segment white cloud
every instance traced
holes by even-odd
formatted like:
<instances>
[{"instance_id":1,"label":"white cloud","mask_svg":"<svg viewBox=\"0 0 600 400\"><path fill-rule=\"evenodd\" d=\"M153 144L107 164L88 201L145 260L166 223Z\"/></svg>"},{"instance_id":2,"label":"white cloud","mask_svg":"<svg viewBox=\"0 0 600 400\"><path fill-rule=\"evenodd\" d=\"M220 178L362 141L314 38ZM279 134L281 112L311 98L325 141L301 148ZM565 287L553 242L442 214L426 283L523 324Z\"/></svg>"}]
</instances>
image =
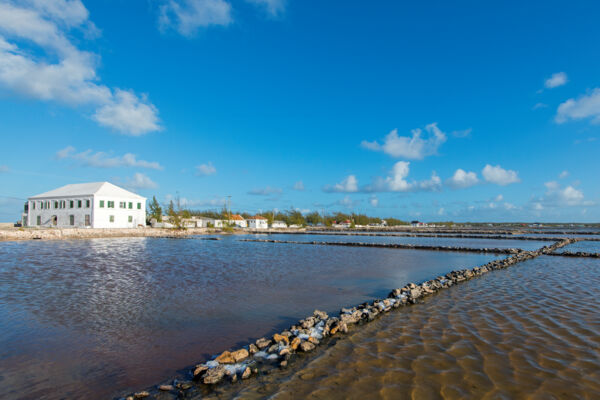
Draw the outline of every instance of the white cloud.
<instances>
[{"instance_id":1,"label":"white cloud","mask_svg":"<svg viewBox=\"0 0 600 400\"><path fill-rule=\"evenodd\" d=\"M10 171L9 167L5 165L0 165L0 173L6 173Z\"/></svg>"},{"instance_id":2,"label":"white cloud","mask_svg":"<svg viewBox=\"0 0 600 400\"><path fill-rule=\"evenodd\" d=\"M286 0L245 0L248 2L257 5L264 6L269 14L273 16L277 16L283 13L285 9Z\"/></svg>"},{"instance_id":3,"label":"white cloud","mask_svg":"<svg viewBox=\"0 0 600 400\"><path fill-rule=\"evenodd\" d=\"M378 198L374 195L370 197L369 202L372 207L378 207L379 203L379 202Z\"/></svg>"},{"instance_id":4,"label":"white cloud","mask_svg":"<svg viewBox=\"0 0 600 400\"><path fill-rule=\"evenodd\" d=\"M563 179L569 176L569 172L566 170L562 171L559 175L559 178L562 179Z\"/></svg>"},{"instance_id":5,"label":"white cloud","mask_svg":"<svg viewBox=\"0 0 600 400\"><path fill-rule=\"evenodd\" d=\"M248 192L248 194L253 195L263 196L276 195L283 193L282 189L268 186L264 187L266 188L260 188L254 189Z\"/></svg>"},{"instance_id":6,"label":"white cloud","mask_svg":"<svg viewBox=\"0 0 600 400\"><path fill-rule=\"evenodd\" d=\"M391 172L391 175L386 178L386 182L390 191L408 191L412 189L412 186L406 179L409 173L409 162L399 161L394 166Z\"/></svg>"},{"instance_id":7,"label":"white cloud","mask_svg":"<svg viewBox=\"0 0 600 400\"><path fill-rule=\"evenodd\" d=\"M451 135L458 138L463 138L471 136L472 128L469 128L464 130L459 130L451 132Z\"/></svg>"},{"instance_id":8,"label":"white cloud","mask_svg":"<svg viewBox=\"0 0 600 400\"><path fill-rule=\"evenodd\" d=\"M343 180L343 181L332 186L330 185L324 187L324 191L329 192L347 192L349 193L358 191L358 181L354 175L350 175Z\"/></svg>"},{"instance_id":9,"label":"white cloud","mask_svg":"<svg viewBox=\"0 0 600 400\"><path fill-rule=\"evenodd\" d=\"M535 104L532 108L534 110L545 108L549 107L548 106L548 105L544 103L539 102Z\"/></svg>"},{"instance_id":10,"label":"white cloud","mask_svg":"<svg viewBox=\"0 0 600 400\"><path fill-rule=\"evenodd\" d=\"M596 88L589 93L581 96L576 99L571 98L559 105L555 118L555 121L560 124L566 122L570 119L574 120L578 120L590 118L593 124L600 124L600 88Z\"/></svg>"},{"instance_id":11,"label":"white cloud","mask_svg":"<svg viewBox=\"0 0 600 400\"><path fill-rule=\"evenodd\" d=\"M217 171L213 164L209 161L208 163L199 165L195 167L196 169L196 175L199 176L207 176L212 175L217 173Z\"/></svg>"},{"instance_id":12,"label":"white cloud","mask_svg":"<svg viewBox=\"0 0 600 400\"><path fill-rule=\"evenodd\" d=\"M451 178L446 181L447 185L455 189L461 189L470 187L476 185L479 181L475 172L468 172L462 169L457 169L454 174Z\"/></svg>"},{"instance_id":13,"label":"white cloud","mask_svg":"<svg viewBox=\"0 0 600 400\"><path fill-rule=\"evenodd\" d=\"M427 156L436 154L438 147L446 141L446 135L438 128L436 122L426 126L425 131L430 135L426 138L422 138L422 129L415 129L411 131L412 135L411 137L398 136L397 129L392 130L385 138L382 145L376 141L371 142L363 141L360 145L367 149L375 151L381 151L394 157L403 157L409 159L422 159Z\"/></svg>"},{"instance_id":14,"label":"white cloud","mask_svg":"<svg viewBox=\"0 0 600 400\"><path fill-rule=\"evenodd\" d=\"M349 208L350 208L354 207L357 203L350 198L349 196L346 196L342 199L337 201L336 204L342 206Z\"/></svg>"},{"instance_id":15,"label":"white cloud","mask_svg":"<svg viewBox=\"0 0 600 400\"><path fill-rule=\"evenodd\" d=\"M294 184L293 189L297 191L304 191L305 189L304 185L302 181L299 181Z\"/></svg>"},{"instance_id":16,"label":"white cloud","mask_svg":"<svg viewBox=\"0 0 600 400\"><path fill-rule=\"evenodd\" d=\"M501 202L504 198L502 194L498 194L500 195L497 195L494 199L495 202Z\"/></svg>"},{"instance_id":17,"label":"white cloud","mask_svg":"<svg viewBox=\"0 0 600 400\"><path fill-rule=\"evenodd\" d=\"M592 205L592 203L584 201L584 193L570 185L562 188L558 182L554 181L550 181L545 184L547 190L544 199L547 203L560 206Z\"/></svg>"},{"instance_id":18,"label":"white cloud","mask_svg":"<svg viewBox=\"0 0 600 400\"><path fill-rule=\"evenodd\" d=\"M441 188L442 184L441 180L438 175L433 171L431 177L429 180L420 181L415 183L414 186L419 189L423 191L439 191Z\"/></svg>"},{"instance_id":19,"label":"white cloud","mask_svg":"<svg viewBox=\"0 0 600 400\"><path fill-rule=\"evenodd\" d=\"M164 168L157 162L151 162L143 160L138 160L136 155L131 153L127 153L122 156L111 157L107 153L101 152L92 152L92 150L87 150L76 154L76 149L72 146L67 146L67 147L57 152L55 156L59 159L70 159L78 161L81 165L85 166L103 168L134 167L162 170Z\"/></svg>"},{"instance_id":20,"label":"white cloud","mask_svg":"<svg viewBox=\"0 0 600 400\"><path fill-rule=\"evenodd\" d=\"M516 171L503 169L500 165L492 166L489 164L487 164L482 171L483 178L488 182L504 186L513 183L521 182Z\"/></svg>"},{"instance_id":21,"label":"white cloud","mask_svg":"<svg viewBox=\"0 0 600 400\"><path fill-rule=\"evenodd\" d=\"M224 0L169 0L160 7L159 23L159 27L163 30L170 28L174 29L183 36L190 37L197 32L199 28L214 25L228 26L232 21L231 10L231 4Z\"/></svg>"},{"instance_id":22,"label":"white cloud","mask_svg":"<svg viewBox=\"0 0 600 400\"><path fill-rule=\"evenodd\" d=\"M443 207L439 209L437 213L439 216L443 216L445 214L445 210Z\"/></svg>"},{"instance_id":23,"label":"white cloud","mask_svg":"<svg viewBox=\"0 0 600 400\"><path fill-rule=\"evenodd\" d=\"M0 2L0 85L16 94L44 101L54 101L70 106L77 107L81 106L96 108L92 118L101 124L115 129L124 134L139 135L160 129L157 110L144 96L140 97L129 91L108 87L99 83L99 78L96 73L99 57L92 53L78 49L70 39L73 29L82 30L87 37L97 35L98 31L88 17L88 13L80 0L64 1L23 0L16 2Z\"/></svg>"},{"instance_id":24,"label":"white cloud","mask_svg":"<svg viewBox=\"0 0 600 400\"><path fill-rule=\"evenodd\" d=\"M559 73L554 73L551 77L546 80L544 84L545 88L554 88L565 85L568 81L568 79L566 73L562 72L557 72Z\"/></svg>"},{"instance_id":25,"label":"white cloud","mask_svg":"<svg viewBox=\"0 0 600 400\"><path fill-rule=\"evenodd\" d=\"M134 176L126 181L125 186L126 186L132 189L153 189L159 186L154 182L146 175L138 172L134 174Z\"/></svg>"}]
</instances>

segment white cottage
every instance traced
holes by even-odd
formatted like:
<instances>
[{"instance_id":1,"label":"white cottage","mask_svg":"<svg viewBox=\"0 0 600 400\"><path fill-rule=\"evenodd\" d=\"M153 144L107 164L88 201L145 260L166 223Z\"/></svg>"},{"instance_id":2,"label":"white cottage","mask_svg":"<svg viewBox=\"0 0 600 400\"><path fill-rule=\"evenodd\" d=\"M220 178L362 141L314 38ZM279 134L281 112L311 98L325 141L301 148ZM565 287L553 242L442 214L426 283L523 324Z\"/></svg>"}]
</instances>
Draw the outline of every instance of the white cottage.
<instances>
[{"instance_id":1,"label":"white cottage","mask_svg":"<svg viewBox=\"0 0 600 400\"><path fill-rule=\"evenodd\" d=\"M283 221L276 220L272 222L271 227L272 228L287 228L287 224Z\"/></svg>"},{"instance_id":2,"label":"white cottage","mask_svg":"<svg viewBox=\"0 0 600 400\"><path fill-rule=\"evenodd\" d=\"M258 229L268 229L268 220L260 215L257 215L252 217L247 220L249 228Z\"/></svg>"},{"instance_id":3,"label":"white cottage","mask_svg":"<svg viewBox=\"0 0 600 400\"><path fill-rule=\"evenodd\" d=\"M29 198L25 206L25 212L23 218L24 225L32 227L64 227L119 228L134 228L140 226L146 226L146 198L107 182L97 182L95 183L71 184Z\"/></svg>"}]
</instances>

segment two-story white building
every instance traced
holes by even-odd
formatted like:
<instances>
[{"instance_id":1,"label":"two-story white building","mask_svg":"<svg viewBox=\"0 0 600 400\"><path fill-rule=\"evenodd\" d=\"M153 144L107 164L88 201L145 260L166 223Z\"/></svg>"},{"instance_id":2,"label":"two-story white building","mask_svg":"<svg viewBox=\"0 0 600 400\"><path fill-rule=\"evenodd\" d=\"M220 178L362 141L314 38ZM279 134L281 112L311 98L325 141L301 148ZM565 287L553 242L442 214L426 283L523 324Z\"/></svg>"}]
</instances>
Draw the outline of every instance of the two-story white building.
<instances>
[{"instance_id":1,"label":"two-story white building","mask_svg":"<svg viewBox=\"0 0 600 400\"><path fill-rule=\"evenodd\" d=\"M73 227L108 228L134 228L140 226L146 226L146 198L107 182L96 182L94 183L71 184L28 198L23 217L23 225L33 227L60 227L64 228Z\"/></svg>"}]
</instances>

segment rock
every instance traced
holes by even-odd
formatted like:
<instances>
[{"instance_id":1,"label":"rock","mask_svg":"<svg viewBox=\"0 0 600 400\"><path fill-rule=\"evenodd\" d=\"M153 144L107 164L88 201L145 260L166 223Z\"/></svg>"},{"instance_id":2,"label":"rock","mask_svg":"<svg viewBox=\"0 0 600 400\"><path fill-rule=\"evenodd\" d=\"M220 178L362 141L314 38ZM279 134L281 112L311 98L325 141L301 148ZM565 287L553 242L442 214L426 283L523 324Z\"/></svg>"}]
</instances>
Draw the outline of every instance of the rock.
<instances>
[{"instance_id":1,"label":"rock","mask_svg":"<svg viewBox=\"0 0 600 400\"><path fill-rule=\"evenodd\" d=\"M203 381L206 384L216 384L220 382L226 374L226 370L224 366L220 365L216 367L208 370L204 376Z\"/></svg>"},{"instance_id":2,"label":"rock","mask_svg":"<svg viewBox=\"0 0 600 400\"><path fill-rule=\"evenodd\" d=\"M279 351L279 344L274 344L268 348L267 352L270 353L275 353Z\"/></svg>"},{"instance_id":3,"label":"rock","mask_svg":"<svg viewBox=\"0 0 600 400\"><path fill-rule=\"evenodd\" d=\"M248 357L249 356L249 352L245 349L241 349L231 353L231 355L235 361L237 363L242 360Z\"/></svg>"},{"instance_id":4,"label":"rock","mask_svg":"<svg viewBox=\"0 0 600 400\"><path fill-rule=\"evenodd\" d=\"M249 347L249 352L250 354L254 354L258 352L259 351L258 347L254 344L250 344Z\"/></svg>"},{"instance_id":5,"label":"rock","mask_svg":"<svg viewBox=\"0 0 600 400\"><path fill-rule=\"evenodd\" d=\"M214 360L222 364L234 364L236 361L231 352L227 351L225 351Z\"/></svg>"},{"instance_id":6,"label":"rock","mask_svg":"<svg viewBox=\"0 0 600 400\"><path fill-rule=\"evenodd\" d=\"M339 330L344 333L347 333L348 332L348 328L346 323L341 323L339 327Z\"/></svg>"},{"instance_id":7,"label":"rock","mask_svg":"<svg viewBox=\"0 0 600 400\"><path fill-rule=\"evenodd\" d=\"M328 314L326 312L318 310L315 310L313 314L315 317L320 319L321 320L325 320L328 318Z\"/></svg>"},{"instance_id":8,"label":"rock","mask_svg":"<svg viewBox=\"0 0 600 400\"><path fill-rule=\"evenodd\" d=\"M309 337L308 341L311 343L315 345L318 345L319 344L319 340L314 337L310 336L312 337Z\"/></svg>"},{"instance_id":9,"label":"rock","mask_svg":"<svg viewBox=\"0 0 600 400\"><path fill-rule=\"evenodd\" d=\"M231 377L231 382L233 383L237 382L238 379L237 374L233 374Z\"/></svg>"},{"instance_id":10,"label":"rock","mask_svg":"<svg viewBox=\"0 0 600 400\"><path fill-rule=\"evenodd\" d=\"M137 399L139 399L147 397L151 394L150 393L146 391L142 391L134 394L134 398Z\"/></svg>"},{"instance_id":11,"label":"rock","mask_svg":"<svg viewBox=\"0 0 600 400\"><path fill-rule=\"evenodd\" d=\"M300 344L300 347L303 352L308 352L313 350L314 348L315 350L315 345L312 343L305 341Z\"/></svg>"},{"instance_id":12,"label":"rock","mask_svg":"<svg viewBox=\"0 0 600 400\"><path fill-rule=\"evenodd\" d=\"M242 374L242 379L247 379L251 376L252 372L250 367L246 367L246 368Z\"/></svg>"},{"instance_id":13,"label":"rock","mask_svg":"<svg viewBox=\"0 0 600 400\"><path fill-rule=\"evenodd\" d=\"M287 347L285 347L279 351L279 356L286 356L284 355L290 354L290 349Z\"/></svg>"},{"instance_id":14,"label":"rock","mask_svg":"<svg viewBox=\"0 0 600 400\"><path fill-rule=\"evenodd\" d=\"M265 338L261 338L256 341L256 346L261 350L262 350L269 346L271 342L271 340Z\"/></svg>"},{"instance_id":15,"label":"rock","mask_svg":"<svg viewBox=\"0 0 600 400\"><path fill-rule=\"evenodd\" d=\"M301 326L305 329L309 329L313 327L315 324L317 322L315 317L312 316L300 321L301 322Z\"/></svg>"},{"instance_id":16,"label":"rock","mask_svg":"<svg viewBox=\"0 0 600 400\"><path fill-rule=\"evenodd\" d=\"M161 391L170 391L174 390L174 386L172 385L161 385L157 388Z\"/></svg>"},{"instance_id":17,"label":"rock","mask_svg":"<svg viewBox=\"0 0 600 400\"><path fill-rule=\"evenodd\" d=\"M292 340L291 345L290 345L293 350L296 350L300 344L301 343L301 339L297 337Z\"/></svg>"},{"instance_id":18,"label":"rock","mask_svg":"<svg viewBox=\"0 0 600 400\"><path fill-rule=\"evenodd\" d=\"M192 386L193 385L189 382L182 382L177 384L177 387L182 390L187 390L191 388Z\"/></svg>"},{"instance_id":19,"label":"rock","mask_svg":"<svg viewBox=\"0 0 600 400\"><path fill-rule=\"evenodd\" d=\"M280 364L280 367L283 368L287 367L288 363L288 361L287 360L283 360Z\"/></svg>"},{"instance_id":20,"label":"rock","mask_svg":"<svg viewBox=\"0 0 600 400\"><path fill-rule=\"evenodd\" d=\"M276 343L283 342L287 345L289 344L289 340L288 337L280 334L274 334L273 337L273 339Z\"/></svg>"},{"instance_id":21,"label":"rock","mask_svg":"<svg viewBox=\"0 0 600 400\"><path fill-rule=\"evenodd\" d=\"M193 377L195 378L199 378L200 377L209 369L208 366L204 365L197 365L193 373Z\"/></svg>"},{"instance_id":22,"label":"rock","mask_svg":"<svg viewBox=\"0 0 600 400\"><path fill-rule=\"evenodd\" d=\"M329 335L333 335L338 332L339 328L340 325L338 324L334 324L336 325L332 326L329 333L331 334Z\"/></svg>"}]
</instances>

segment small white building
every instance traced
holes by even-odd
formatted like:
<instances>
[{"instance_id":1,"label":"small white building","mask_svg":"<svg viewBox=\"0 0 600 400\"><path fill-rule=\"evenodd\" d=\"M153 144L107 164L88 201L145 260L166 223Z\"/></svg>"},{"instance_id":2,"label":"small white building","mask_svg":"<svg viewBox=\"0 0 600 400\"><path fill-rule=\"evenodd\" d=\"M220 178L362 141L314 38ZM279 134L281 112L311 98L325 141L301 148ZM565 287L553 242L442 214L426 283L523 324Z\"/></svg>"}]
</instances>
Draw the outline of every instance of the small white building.
<instances>
[{"instance_id":1,"label":"small white building","mask_svg":"<svg viewBox=\"0 0 600 400\"><path fill-rule=\"evenodd\" d=\"M268 220L265 218L259 215L255 215L247 220L249 228L260 229L268 229Z\"/></svg>"},{"instance_id":2,"label":"small white building","mask_svg":"<svg viewBox=\"0 0 600 400\"><path fill-rule=\"evenodd\" d=\"M273 221L271 225L271 228L276 228L274 229L281 228L287 228L287 224L283 221L280 221L276 220L278 221Z\"/></svg>"},{"instance_id":3,"label":"small white building","mask_svg":"<svg viewBox=\"0 0 600 400\"><path fill-rule=\"evenodd\" d=\"M241 215L235 214L230 216L229 225L234 225L241 228L245 228L249 225L247 225L247 222Z\"/></svg>"},{"instance_id":4,"label":"small white building","mask_svg":"<svg viewBox=\"0 0 600 400\"><path fill-rule=\"evenodd\" d=\"M33 227L59 227L66 228L73 227L108 228L134 228L140 226L146 226L146 198L107 182L96 182L94 183L71 184L28 198L23 216L23 225Z\"/></svg>"}]
</instances>

